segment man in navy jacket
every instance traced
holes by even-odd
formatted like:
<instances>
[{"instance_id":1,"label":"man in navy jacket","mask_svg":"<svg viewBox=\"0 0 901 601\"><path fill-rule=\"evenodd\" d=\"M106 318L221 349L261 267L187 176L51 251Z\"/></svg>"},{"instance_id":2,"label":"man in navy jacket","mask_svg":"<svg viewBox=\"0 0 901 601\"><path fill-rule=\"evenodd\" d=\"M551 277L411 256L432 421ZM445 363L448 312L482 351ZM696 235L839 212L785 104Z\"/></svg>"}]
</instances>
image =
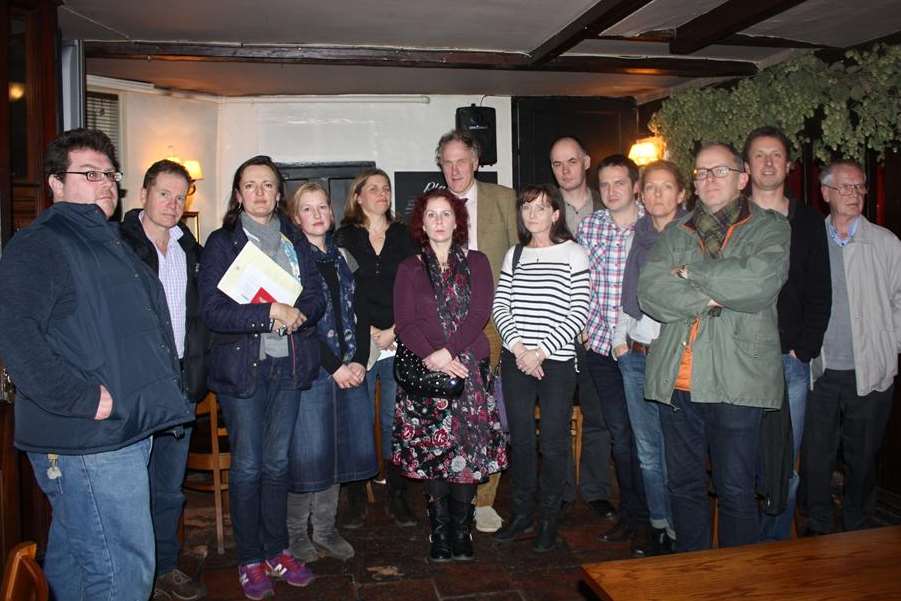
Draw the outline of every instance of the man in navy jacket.
<instances>
[{"instance_id":1,"label":"man in navy jacket","mask_svg":"<svg viewBox=\"0 0 901 601\"><path fill-rule=\"evenodd\" d=\"M44 165L55 204L14 237L0 259L0 287L7 292L0 299L0 350L18 390L15 411L15 445L29 455L37 481L51 502L53 514L44 568L56 601L91 599L146 600L151 595L154 570L154 545L147 470L152 434L192 420L194 411L183 394L178 358L163 290L157 278L121 240L116 225L109 222L118 201L119 168L114 147L105 133L79 128L60 135L46 150Z\"/></svg>"},{"instance_id":2,"label":"man in navy jacket","mask_svg":"<svg viewBox=\"0 0 901 601\"><path fill-rule=\"evenodd\" d=\"M207 393L205 361L209 338L208 332L200 317L200 307L197 283L201 248L189 229L181 223L189 188L193 185L189 174L183 166L170 160L154 162L145 174L140 196L143 208L136 208L126 214L120 227L122 238L157 275L164 289L186 393L189 400L196 403ZM182 489L189 449L191 427L156 434L149 464L152 515L156 546L156 578L154 586L154 599L192 601L206 596L204 584L194 581L177 567L181 547L178 535L179 523L185 499Z\"/></svg>"}]
</instances>

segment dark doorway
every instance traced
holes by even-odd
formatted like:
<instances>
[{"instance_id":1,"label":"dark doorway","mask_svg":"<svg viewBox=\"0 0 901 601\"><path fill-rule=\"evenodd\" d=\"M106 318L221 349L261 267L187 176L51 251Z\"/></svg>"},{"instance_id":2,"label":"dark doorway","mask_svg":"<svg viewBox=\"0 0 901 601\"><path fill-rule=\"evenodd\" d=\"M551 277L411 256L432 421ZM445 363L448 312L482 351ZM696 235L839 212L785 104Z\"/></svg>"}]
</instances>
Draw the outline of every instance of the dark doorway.
<instances>
[{"instance_id":1,"label":"dark doorway","mask_svg":"<svg viewBox=\"0 0 901 601\"><path fill-rule=\"evenodd\" d=\"M592 166L589 172L589 185L596 189L597 183L595 171L597 163L606 156L615 153L627 153L637 136L637 107L633 99L545 97L514 97L512 101L513 165L513 183L518 190L525 185L540 183L556 184L549 163L549 149L554 140L565 135L574 135L582 141L591 156Z\"/></svg>"},{"instance_id":2,"label":"dark doorway","mask_svg":"<svg viewBox=\"0 0 901 601\"><path fill-rule=\"evenodd\" d=\"M335 220L336 227L341 223L349 189L354 178L365 169L375 168L375 163L370 161L359 162L319 163L279 163L278 167L286 181L286 199L291 198L296 190L304 183L308 181L318 181L329 193Z\"/></svg>"}]
</instances>

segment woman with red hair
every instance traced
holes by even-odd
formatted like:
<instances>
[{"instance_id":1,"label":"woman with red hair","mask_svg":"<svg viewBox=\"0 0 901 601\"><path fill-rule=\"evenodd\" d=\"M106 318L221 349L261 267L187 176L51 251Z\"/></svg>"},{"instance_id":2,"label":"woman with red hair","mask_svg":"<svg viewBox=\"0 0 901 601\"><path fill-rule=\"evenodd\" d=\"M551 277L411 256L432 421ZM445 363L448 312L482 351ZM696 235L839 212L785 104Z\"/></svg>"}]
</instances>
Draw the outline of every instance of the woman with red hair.
<instances>
[{"instance_id":1,"label":"woman with red hair","mask_svg":"<svg viewBox=\"0 0 901 601\"><path fill-rule=\"evenodd\" d=\"M428 508L431 525L431 547L429 556L432 561L469 560L474 558L470 533L474 508L472 503L478 484L506 467L506 443L493 396L487 391L489 346L483 331L490 316L493 294L493 278L487 257L481 252L467 250L468 217L464 202L446 190L432 190L416 199L410 220L411 234L421 249L419 254L403 261L398 268L394 289L395 327L399 341L423 360L428 369L464 379L464 390L457 399L415 397L398 382L393 441L393 460L407 477L427 481Z\"/></svg>"}]
</instances>

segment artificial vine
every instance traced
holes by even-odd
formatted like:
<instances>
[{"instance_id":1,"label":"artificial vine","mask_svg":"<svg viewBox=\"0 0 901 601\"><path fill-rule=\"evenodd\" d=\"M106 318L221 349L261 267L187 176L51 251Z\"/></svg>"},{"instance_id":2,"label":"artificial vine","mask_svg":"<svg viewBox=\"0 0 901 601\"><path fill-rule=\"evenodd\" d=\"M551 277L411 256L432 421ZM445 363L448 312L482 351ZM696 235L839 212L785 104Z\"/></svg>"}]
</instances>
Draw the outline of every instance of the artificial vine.
<instances>
[{"instance_id":1,"label":"artificial vine","mask_svg":"<svg viewBox=\"0 0 901 601\"><path fill-rule=\"evenodd\" d=\"M825 162L838 155L862 161L867 150L875 151L880 160L887 149L897 149L901 143L901 47L880 44L867 51L848 51L843 60L829 65L810 52L783 63L772 66L728 89L713 87L678 92L663 103L661 108L652 118L649 126L652 131L665 139L668 156L687 173L692 168L692 153L698 143L715 140L728 142L740 148L748 132L762 125L776 125L784 130L794 146L795 156L803 143L812 142L815 156Z\"/></svg>"}]
</instances>

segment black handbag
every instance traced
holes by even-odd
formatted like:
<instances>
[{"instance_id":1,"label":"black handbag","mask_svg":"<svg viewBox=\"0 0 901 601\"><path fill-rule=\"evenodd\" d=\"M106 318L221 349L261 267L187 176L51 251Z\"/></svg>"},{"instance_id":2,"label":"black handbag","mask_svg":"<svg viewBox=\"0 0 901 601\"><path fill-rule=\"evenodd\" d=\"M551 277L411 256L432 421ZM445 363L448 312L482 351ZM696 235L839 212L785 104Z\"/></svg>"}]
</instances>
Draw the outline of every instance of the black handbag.
<instances>
[{"instance_id":1,"label":"black handbag","mask_svg":"<svg viewBox=\"0 0 901 601\"><path fill-rule=\"evenodd\" d=\"M464 379L438 371L433 371L428 369L421 358L408 348L398 339L394 365L394 374L397 384L402 387L407 394L418 397L451 399L459 397L464 389Z\"/></svg>"}]
</instances>

